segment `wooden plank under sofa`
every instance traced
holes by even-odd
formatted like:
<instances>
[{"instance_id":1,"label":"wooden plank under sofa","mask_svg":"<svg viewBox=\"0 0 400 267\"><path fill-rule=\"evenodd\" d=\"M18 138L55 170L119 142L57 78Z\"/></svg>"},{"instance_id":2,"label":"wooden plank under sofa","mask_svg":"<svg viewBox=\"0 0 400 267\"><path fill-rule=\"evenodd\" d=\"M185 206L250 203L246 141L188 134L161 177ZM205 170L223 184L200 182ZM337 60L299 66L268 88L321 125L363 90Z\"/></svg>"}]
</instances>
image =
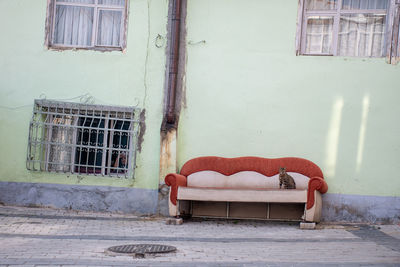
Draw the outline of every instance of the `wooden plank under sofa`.
<instances>
[{"instance_id":1,"label":"wooden plank under sofa","mask_svg":"<svg viewBox=\"0 0 400 267\"><path fill-rule=\"evenodd\" d=\"M179 174L174 173L168 174L165 178L166 185L170 186L169 211L170 215L175 217L185 215L205 217L262 219L271 220L290 220L314 222L319 222L321 218L322 201L321 194L327 192L328 188L320 168L312 162L305 159L292 157L272 159L256 157L222 158L209 156L191 159L183 165ZM294 179L296 183L296 189L279 189L279 167L285 167L287 171Z\"/></svg>"}]
</instances>

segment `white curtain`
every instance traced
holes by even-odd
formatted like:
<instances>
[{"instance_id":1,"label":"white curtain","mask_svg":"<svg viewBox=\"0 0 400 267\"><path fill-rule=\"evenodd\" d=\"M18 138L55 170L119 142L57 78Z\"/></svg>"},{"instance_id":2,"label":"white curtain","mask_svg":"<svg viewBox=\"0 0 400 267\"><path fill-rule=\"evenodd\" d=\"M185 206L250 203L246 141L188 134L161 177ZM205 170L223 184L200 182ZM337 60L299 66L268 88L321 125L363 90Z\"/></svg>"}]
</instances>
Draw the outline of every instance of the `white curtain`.
<instances>
[{"instance_id":1,"label":"white curtain","mask_svg":"<svg viewBox=\"0 0 400 267\"><path fill-rule=\"evenodd\" d=\"M97 41L97 45L106 46L121 46L121 33L122 15L122 11L99 10L99 15L98 22Z\"/></svg>"},{"instance_id":2,"label":"white curtain","mask_svg":"<svg viewBox=\"0 0 400 267\"><path fill-rule=\"evenodd\" d=\"M98 3L104 5L111 5L124 6L125 4L125 0L99 0Z\"/></svg>"},{"instance_id":3,"label":"white curtain","mask_svg":"<svg viewBox=\"0 0 400 267\"><path fill-rule=\"evenodd\" d=\"M87 46L91 46L92 40L93 21L94 13L94 8L86 7L71 6L61 5L57 5L56 10L54 36L53 42L57 44L82 47Z\"/></svg>"},{"instance_id":4,"label":"white curtain","mask_svg":"<svg viewBox=\"0 0 400 267\"><path fill-rule=\"evenodd\" d=\"M347 56L374 57L382 57L384 50L384 42L386 15L361 14L357 14L355 15L342 15L340 19L338 42L338 55Z\"/></svg>"},{"instance_id":5,"label":"white curtain","mask_svg":"<svg viewBox=\"0 0 400 267\"><path fill-rule=\"evenodd\" d=\"M337 0L306 0L306 9L309 10L329 10L336 9Z\"/></svg>"},{"instance_id":6,"label":"white curtain","mask_svg":"<svg viewBox=\"0 0 400 267\"><path fill-rule=\"evenodd\" d=\"M80 4L95 4L95 0L57 0L55 11L53 44L78 47L88 47L96 45L103 46L121 46L121 40L123 17L123 13L125 5L125 0L98 0L98 8L81 6ZM107 9L108 6L122 8L117 10L111 10ZM73 3L77 5L66 5L62 2ZM97 26L92 24L97 16ZM95 39L92 38L94 33L96 35Z\"/></svg>"},{"instance_id":7,"label":"white curtain","mask_svg":"<svg viewBox=\"0 0 400 267\"><path fill-rule=\"evenodd\" d=\"M386 0L343 0L341 9L347 10L354 9L386 9L388 5L388 1ZM338 0L306 0L306 9L309 10L331 10L336 9L338 2Z\"/></svg>"},{"instance_id":8,"label":"white curtain","mask_svg":"<svg viewBox=\"0 0 400 267\"><path fill-rule=\"evenodd\" d=\"M337 55L346 56L373 57L382 57L384 53L386 15L388 4L388 0L343 0L341 10L352 10L350 14L340 14L339 27L337 36L333 36L334 16L309 16L307 19L305 42L305 53L310 54L319 54L332 53L333 38L337 38ZM306 10L332 10L334 6L334 13L339 12L336 6L337 1L327 0L306 0ZM371 14L365 11L361 13L356 10L372 10Z\"/></svg>"},{"instance_id":9,"label":"white curtain","mask_svg":"<svg viewBox=\"0 0 400 267\"><path fill-rule=\"evenodd\" d=\"M50 149L48 157L48 167L49 171L53 171L70 172L72 164L72 153L74 153L73 144L73 138L75 133L74 128L70 126L75 124L76 118L69 116L57 116L51 120L52 127L50 128L51 134L51 140Z\"/></svg>"},{"instance_id":10,"label":"white curtain","mask_svg":"<svg viewBox=\"0 0 400 267\"><path fill-rule=\"evenodd\" d=\"M346 10L353 9L386 9L388 5L388 1L386 0L343 0L342 9Z\"/></svg>"},{"instance_id":11,"label":"white curtain","mask_svg":"<svg viewBox=\"0 0 400 267\"><path fill-rule=\"evenodd\" d=\"M333 21L334 21L333 17L319 17L309 17L307 21L306 44L306 54L326 54L331 53L332 38L333 28Z\"/></svg>"},{"instance_id":12,"label":"white curtain","mask_svg":"<svg viewBox=\"0 0 400 267\"><path fill-rule=\"evenodd\" d=\"M90 4L94 4L95 2L95 0L58 0L55 2L62 2L77 3Z\"/></svg>"}]
</instances>

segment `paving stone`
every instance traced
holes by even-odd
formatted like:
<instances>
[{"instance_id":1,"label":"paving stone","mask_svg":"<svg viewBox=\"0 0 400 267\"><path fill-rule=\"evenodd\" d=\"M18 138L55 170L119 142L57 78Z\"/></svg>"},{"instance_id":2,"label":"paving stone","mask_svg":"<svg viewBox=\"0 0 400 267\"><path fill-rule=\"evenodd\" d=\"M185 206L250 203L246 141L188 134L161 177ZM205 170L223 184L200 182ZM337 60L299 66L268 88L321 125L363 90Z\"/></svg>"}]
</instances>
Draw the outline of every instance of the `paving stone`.
<instances>
[{"instance_id":1,"label":"paving stone","mask_svg":"<svg viewBox=\"0 0 400 267\"><path fill-rule=\"evenodd\" d=\"M165 218L146 218L129 215L85 212L85 213L51 209L12 207L0 207L0 266L33 265L58 265L110 266L250 266L400 266L399 225L381 226L367 226L363 225L330 227L326 224L313 231L299 229L299 224L286 222L207 220L192 219L177 227L165 224ZM112 246L138 243L163 244L177 247L177 251L171 254L147 256L143 259L137 259L130 255L111 255L106 253L106 249Z\"/></svg>"}]
</instances>

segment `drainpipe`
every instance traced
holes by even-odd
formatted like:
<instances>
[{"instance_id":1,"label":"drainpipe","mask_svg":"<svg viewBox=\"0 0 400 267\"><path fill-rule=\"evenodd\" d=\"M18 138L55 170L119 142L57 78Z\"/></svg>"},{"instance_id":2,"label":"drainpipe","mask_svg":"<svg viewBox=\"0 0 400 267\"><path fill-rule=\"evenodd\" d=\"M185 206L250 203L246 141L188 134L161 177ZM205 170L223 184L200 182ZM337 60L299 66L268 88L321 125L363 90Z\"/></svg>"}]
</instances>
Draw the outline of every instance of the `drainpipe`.
<instances>
[{"instance_id":1,"label":"drainpipe","mask_svg":"<svg viewBox=\"0 0 400 267\"><path fill-rule=\"evenodd\" d=\"M186 7L186 0L170 0L170 9L169 13L170 17L168 63L168 69L166 74L167 78L166 85L166 107L163 122L161 128L160 157L158 211L159 214L168 216L169 214L168 208L169 196L169 191L167 186L165 185L164 178L168 173L173 173L177 171L177 121L178 123L176 106L178 91L178 82L180 55L181 29L183 21L181 17L185 12L181 9Z\"/></svg>"},{"instance_id":2,"label":"drainpipe","mask_svg":"<svg viewBox=\"0 0 400 267\"><path fill-rule=\"evenodd\" d=\"M170 42L171 42L169 54L170 60L170 65L168 79L168 100L167 111L166 116L168 124L175 124L176 118L175 110L177 83L178 70L179 60L179 52L180 36L181 14L181 0L173 0L172 14L171 23L171 37Z\"/></svg>"}]
</instances>

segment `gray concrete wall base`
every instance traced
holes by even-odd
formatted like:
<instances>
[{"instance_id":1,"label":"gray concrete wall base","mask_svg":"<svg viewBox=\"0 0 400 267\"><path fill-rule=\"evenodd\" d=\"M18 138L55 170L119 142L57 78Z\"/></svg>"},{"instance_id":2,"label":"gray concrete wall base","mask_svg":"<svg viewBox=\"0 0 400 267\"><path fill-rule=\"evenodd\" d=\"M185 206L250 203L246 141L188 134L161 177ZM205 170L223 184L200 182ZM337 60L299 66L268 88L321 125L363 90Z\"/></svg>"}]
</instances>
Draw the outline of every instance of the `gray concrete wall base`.
<instances>
[{"instance_id":1,"label":"gray concrete wall base","mask_svg":"<svg viewBox=\"0 0 400 267\"><path fill-rule=\"evenodd\" d=\"M75 210L100 211L107 211L140 214L157 214L158 190L130 188L99 186L69 185L34 183L0 182L0 202L7 204L29 206L34 205L55 207L56 208L69 208Z\"/></svg>"},{"instance_id":2,"label":"gray concrete wall base","mask_svg":"<svg viewBox=\"0 0 400 267\"><path fill-rule=\"evenodd\" d=\"M6 204L28 206L34 205L41 206L48 206L58 208L65 208L77 210L119 212L137 214L159 214L168 216L168 192L159 192L158 190L116 187L98 186L68 185L36 183L0 182L0 202ZM323 194L322 221L331 222L339 221L346 222L394 223L400 222L400 197L388 197L355 195L329 194Z\"/></svg>"},{"instance_id":3,"label":"gray concrete wall base","mask_svg":"<svg viewBox=\"0 0 400 267\"><path fill-rule=\"evenodd\" d=\"M355 222L386 223L396 223L400 222L400 197L391 197L371 196L353 195L331 194L323 194L322 221L338 221Z\"/></svg>"},{"instance_id":4,"label":"gray concrete wall base","mask_svg":"<svg viewBox=\"0 0 400 267\"><path fill-rule=\"evenodd\" d=\"M169 195L169 191L167 192L159 192L158 197L158 209L157 213L160 215L165 216L169 216L169 200L168 202Z\"/></svg>"}]
</instances>

